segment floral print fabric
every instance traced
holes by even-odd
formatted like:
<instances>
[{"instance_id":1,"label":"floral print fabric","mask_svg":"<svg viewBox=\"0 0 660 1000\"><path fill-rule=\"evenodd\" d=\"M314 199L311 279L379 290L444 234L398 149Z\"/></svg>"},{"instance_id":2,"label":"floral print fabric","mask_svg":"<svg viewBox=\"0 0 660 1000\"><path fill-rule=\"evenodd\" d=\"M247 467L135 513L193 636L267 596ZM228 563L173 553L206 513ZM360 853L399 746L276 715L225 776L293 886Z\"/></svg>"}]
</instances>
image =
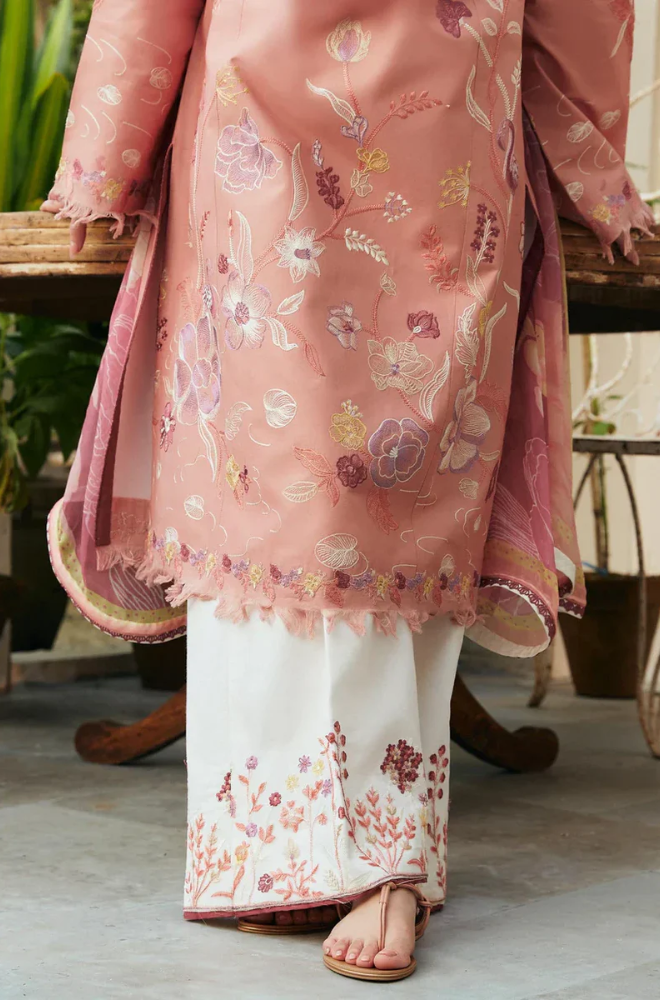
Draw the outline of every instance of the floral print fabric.
<instances>
[{"instance_id":1,"label":"floral print fabric","mask_svg":"<svg viewBox=\"0 0 660 1000\"><path fill-rule=\"evenodd\" d=\"M314 905L350 898L393 878L423 883L424 891L437 906L445 900L447 877L447 831L449 796L449 704L464 630L445 617L432 622L422 635L414 635L401 622L396 643L369 627L366 636L358 637L342 623L332 630L323 629L310 641L289 634L280 620L268 624L256 618L238 625L214 618L213 602L191 600L188 611L188 841L184 907L188 919ZM290 722L292 706L296 706L295 724L283 726L284 717Z\"/></svg>"},{"instance_id":2,"label":"floral print fabric","mask_svg":"<svg viewBox=\"0 0 660 1000\"><path fill-rule=\"evenodd\" d=\"M594 228L605 245L619 238L630 251L630 228L648 220L622 161L632 14L620 6L589 0L577 10L565 0L398 0L384 8L377 0L342 1L335 9L289 1L282 7L233 2L101 0L96 7L74 97L56 195L72 218L142 212L142 239L115 311L108 350L67 496L51 517L52 562L75 602L102 627L137 639L161 638L183 630L188 598L215 598L220 613L238 621L252 611L281 616L292 630L311 632L328 614L362 631L369 615L390 632L401 615L416 629L432 615L447 614L485 643L515 655L530 655L552 639L560 606L579 615L585 601L571 505L565 334L553 198ZM183 86L171 153L171 171L148 205L145 189L171 101ZM535 270L523 265L525 197L532 201L545 243ZM596 70L584 56L586 39L600 60ZM523 101L534 122L523 128Z\"/></svg>"}]
</instances>

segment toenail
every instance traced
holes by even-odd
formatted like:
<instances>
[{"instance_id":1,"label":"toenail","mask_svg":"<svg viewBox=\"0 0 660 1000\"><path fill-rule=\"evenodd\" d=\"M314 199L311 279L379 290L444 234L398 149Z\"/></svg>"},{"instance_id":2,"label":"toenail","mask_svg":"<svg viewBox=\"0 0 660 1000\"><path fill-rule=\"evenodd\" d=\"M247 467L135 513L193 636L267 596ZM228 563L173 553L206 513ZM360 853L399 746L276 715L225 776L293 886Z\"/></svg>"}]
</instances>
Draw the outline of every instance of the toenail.
<instances>
[{"instance_id":1,"label":"toenail","mask_svg":"<svg viewBox=\"0 0 660 1000\"><path fill-rule=\"evenodd\" d=\"M337 957L341 956L342 952L341 950L336 950L335 954Z\"/></svg>"}]
</instances>

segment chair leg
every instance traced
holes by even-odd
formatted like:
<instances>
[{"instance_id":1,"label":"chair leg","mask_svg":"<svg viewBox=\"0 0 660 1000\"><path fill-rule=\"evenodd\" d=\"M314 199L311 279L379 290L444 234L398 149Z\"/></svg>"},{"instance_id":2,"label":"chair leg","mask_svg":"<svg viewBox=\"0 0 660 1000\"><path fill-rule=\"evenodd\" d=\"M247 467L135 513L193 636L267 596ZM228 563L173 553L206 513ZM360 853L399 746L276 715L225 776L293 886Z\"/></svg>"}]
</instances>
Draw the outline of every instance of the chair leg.
<instances>
[{"instance_id":1,"label":"chair leg","mask_svg":"<svg viewBox=\"0 0 660 1000\"><path fill-rule=\"evenodd\" d=\"M124 725L108 720L84 723L76 732L75 747L79 755L87 762L101 764L123 764L130 763L157 752L185 735L186 721L186 690L184 686L157 709L143 720L130 725Z\"/></svg>"},{"instance_id":2,"label":"chair leg","mask_svg":"<svg viewBox=\"0 0 660 1000\"><path fill-rule=\"evenodd\" d=\"M500 725L475 698L460 677L456 679L451 706L451 738L462 748L484 762L514 772L523 773L544 771L552 766L558 754L559 744L556 734L548 728L523 727L512 733Z\"/></svg>"}]
</instances>

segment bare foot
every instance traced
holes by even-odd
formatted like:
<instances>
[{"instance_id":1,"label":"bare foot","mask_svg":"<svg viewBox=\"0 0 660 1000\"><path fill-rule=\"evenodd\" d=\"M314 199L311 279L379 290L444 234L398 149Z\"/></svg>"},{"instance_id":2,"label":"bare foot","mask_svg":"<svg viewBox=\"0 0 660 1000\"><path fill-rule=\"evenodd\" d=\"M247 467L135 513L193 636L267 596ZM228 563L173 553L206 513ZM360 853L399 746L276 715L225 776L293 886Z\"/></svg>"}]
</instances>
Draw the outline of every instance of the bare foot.
<instances>
[{"instance_id":1,"label":"bare foot","mask_svg":"<svg viewBox=\"0 0 660 1000\"><path fill-rule=\"evenodd\" d=\"M338 923L324 943L324 954L362 968L397 969L408 967L415 945L415 925L417 902L415 895L409 889L399 888L391 892L389 897L384 948L379 951L379 907L380 889L375 890L354 904L349 914Z\"/></svg>"},{"instance_id":2,"label":"bare foot","mask_svg":"<svg viewBox=\"0 0 660 1000\"><path fill-rule=\"evenodd\" d=\"M267 925L277 924L283 926L295 925L300 926L325 926L337 920L336 906L320 906L307 909L298 909L274 913L254 914L246 918L249 922Z\"/></svg>"}]
</instances>

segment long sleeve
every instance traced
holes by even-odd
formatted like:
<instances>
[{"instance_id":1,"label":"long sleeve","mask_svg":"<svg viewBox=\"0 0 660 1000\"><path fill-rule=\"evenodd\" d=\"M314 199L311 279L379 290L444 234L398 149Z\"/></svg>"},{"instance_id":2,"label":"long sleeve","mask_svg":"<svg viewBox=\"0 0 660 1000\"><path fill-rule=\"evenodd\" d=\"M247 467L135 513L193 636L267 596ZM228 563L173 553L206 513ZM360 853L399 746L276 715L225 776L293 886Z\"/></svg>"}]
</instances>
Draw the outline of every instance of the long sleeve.
<instances>
[{"instance_id":1,"label":"long sleeve","mask_svg":"<svg viewBox=\"0 0 660 1000\"><path fill-rule=\"evenodd\" d=\"M627 171L624 162L629 105L630 70L634 19L633 0L527 0L523 38L523 103L531 119L550 168L552 186L559 214L591 227L611 256L610 244L618 241L625 253L634 256L630 234L631 227L645 230L654 220L649 208L642 202Z\"/></svg>"},{"instance_id":2,"label":"long sleeve","mask_svg":"<svg viewBox=\"0 0 660 1000\"><path fill-rule=\"evenodd\" d=\"M85 223L99 217L115 217L121 230L125 216L139 213L145 206L168 113L178 94L205 0L96 0L72 95L61 161L50 197L64 205L61 216Z\"/></svg>"}]
</instances>

